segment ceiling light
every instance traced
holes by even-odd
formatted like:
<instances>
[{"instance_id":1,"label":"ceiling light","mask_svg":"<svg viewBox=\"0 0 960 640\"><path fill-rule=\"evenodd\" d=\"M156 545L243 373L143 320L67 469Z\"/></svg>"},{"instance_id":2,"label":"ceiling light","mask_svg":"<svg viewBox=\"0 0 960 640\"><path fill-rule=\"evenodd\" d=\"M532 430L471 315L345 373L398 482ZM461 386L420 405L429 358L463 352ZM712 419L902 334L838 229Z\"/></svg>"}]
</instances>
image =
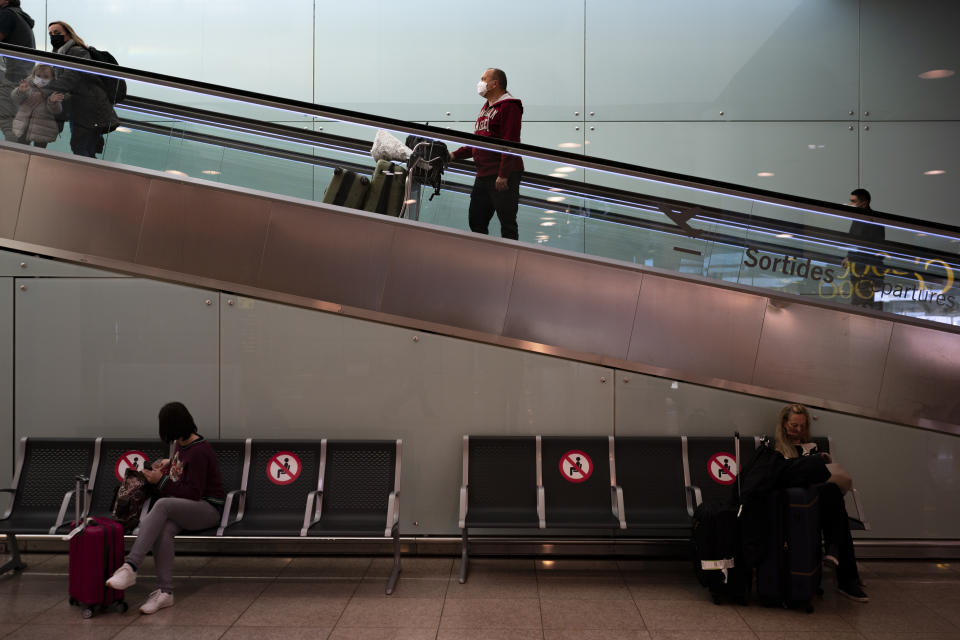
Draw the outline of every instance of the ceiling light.
<instances>
[{"instance_id":1,"label":"ceiling light","mask_svg":"<svg viewBox=\"0 0 960 640\"><path fill-rule=\"evenodd\" d=\"M170 169L165 171L165 173L176 176L182 176L186 177L188 175L187 174L181 171L173 169Z\"/></svg>"},{"instance_id":2,"label":"ceiling light","mask_svg":"<svg viewBox=\"0 0 960 640\"><path fill-rule=\"evenodd\" d=\"M781 238L792 238L794 234L786 233L780 233L782 234L777 234L776 237Z\"/></svg>"},{"instance_id":3,"label":"ceiling light","mask_svg":"<svg viewBox=\"0 0 960 640\"><path fill-rule=\"evenodd\" d=\"M403 202L403 204L416 204L417 200L415 199L408 199Z\"/></svg>"},{"instance_id":4,"label":"ceiling light","mask_svg":"<svg viewBox=\"0 0 960 640\"><path fill-rule=\"evenodd\" d=\"M576 171L576 167L563 166L565 167L560 167L556 169L555 170L556 173L571 173Z\"/></svg>"},{"instance_id":5,"label":"ceiling light","mask_svg":"<svg viewBox=\"0 0 960 640\"><path fill-rule=\"evenodd\" d=\"M558 147L568 149L576 148L580 148L582 145L578 143L572 142L564 142L559 144L558 143Z\"/></svg>"},{"instance_id":6,"label":"ceiling light","mask_svg":"<svg viewBox=\"0 0 960 640\"><path fill-rule=\"evenodd\" d=\"M554 210L544 210L544 213L549 214L557 214L558 212Z\"/></svg>"},{"instance_id":7,"label":"ceiling light","mask_svg":"<svg viewBox=\"0 0 960 640\"><path fill-rule=\"evenodd\" d=\"M950 77L954 75L956 71L949 69L933 69L919 74L919 77L926 80L941 79Z\"/></svg>"},{"instance_id":8,"label":"ceiling light","mask_svg":"<svg viewBox=\"0 0 960 640\"><path fill-rule=\"evenodd\" d=\"M202 173L208 175L221 175L221 172L216 170L203 170Z\"/></svg>"},{"instance_id":9,"label":"ceiling light","mask_svg":"<svg viewBox=\"0 0 960 640\"><path fill-rule=\"evenodd\" d=\"M549 221L551 220L555 220L555 218L551 216L545 216L541 217L541 220Z\"/></svg>"},{"instance_id":10,"label":"ceiling light","mask_svg":"<svg viewBox=\"0 0 960 640\"><path fill-rule=\"evenodd\" d=\"M542 227L548 227L555 226L557 222L553 221L544 221L546 222L541 222L540 225Z\"/></svg>"},{"instance_id":11,"label":"ceiling light","mask_svg":"<svg viewBox=\"0 0 960 640\"><path fill-rule=\"evenodd\" d=\"M937 169L933 170L929 170L924 172L924 175L931 176L938 175L942 175L946 173L946 171L941 169Z\"/></svg>"},{"instance_id":12,"label":"ceiling light","mask_svg":"<svg viewBox=\"0 0 960 640\"><path fill-rule=\"evenodd\" d=\"M568 176L567 174L561 173L550 173L549 176L555 178L567 178Z\"/></svg>"},{"instance_id":13,"label":"ceiling light","mask_svg":"<svg viewBox=\"0 0 960 640\"><path fill-rule=\"evenodd\" d=\"M554 192L560 192L564 191L563 189L553 187L555 188L549 188L549 191Z\"/></svg>"},{"instance_id":14,"label":"ceiling light","mask_svg":"<svg viewBox=\"0 0 960 640\"><path fill-rule=\"evenodd\" d=\"M565 200L565 197L561 196L553 196L547 198L548 203L549 202L561 202Z\"/></svg>"},{"instance_id":15,"label":"ceiling light","mask_svg":"<svg viewBox=\"0 0 960 640\"><path fill-rule=\"evenodd\" d=\"M132 129L123 126L119 126L114 130L118 132L127 133L132 132Z\"/></svg>"},{"instance_id":16,"label":"ceiling light","mask_svg":"<svg viewBox=\"0 0 960 640\"><path fill-rule=\"evenodd\" d=\"M762 171L755 174L759 177L771 177L775 176L775 172L764 171Z\"/></svg>"}]
</instances>

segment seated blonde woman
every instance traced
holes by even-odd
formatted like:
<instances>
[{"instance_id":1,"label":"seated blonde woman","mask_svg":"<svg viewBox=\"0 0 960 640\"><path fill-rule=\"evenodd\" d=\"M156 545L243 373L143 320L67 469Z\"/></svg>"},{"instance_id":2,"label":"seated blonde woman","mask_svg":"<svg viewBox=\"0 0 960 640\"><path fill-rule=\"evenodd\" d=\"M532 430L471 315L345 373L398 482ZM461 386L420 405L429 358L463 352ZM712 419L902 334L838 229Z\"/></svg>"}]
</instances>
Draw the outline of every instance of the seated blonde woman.
<instances>
[{"instance_id":1,"label":"seated blonde woman","mask_svg":"<svg viewBox=\"0 0 960 640\"><path fill-rule=\"evenodd\" d=\"M824 457L831 475L827 481L819 487L820 520L825 550L824 560L835 567L839 592L850 599L860 602L867 602L869 598L862 588L855 557L853 542L843 496L852 488L852 479L840 466L833 462L828 453L818 451L811 437L809 411L803 405L792 404L784 407L780 412L776 437L776 449L787 459L810 455L820 455Z\"/></svg>"}]
</instances>

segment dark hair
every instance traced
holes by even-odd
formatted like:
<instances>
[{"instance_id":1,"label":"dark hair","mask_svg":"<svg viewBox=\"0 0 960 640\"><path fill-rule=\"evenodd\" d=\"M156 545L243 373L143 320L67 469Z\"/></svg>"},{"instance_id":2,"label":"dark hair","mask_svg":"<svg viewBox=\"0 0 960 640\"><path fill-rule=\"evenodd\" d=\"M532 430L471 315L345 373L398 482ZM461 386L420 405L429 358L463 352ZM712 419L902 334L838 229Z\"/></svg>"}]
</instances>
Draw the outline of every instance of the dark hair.
<instances>
[{"instance_id":1,"label":"dark hair","mask_svg":"<svg viewBox=\"0 0 960 640\"><path fill-rule=\"evenodd\" d=\"M865 189L861 188L857 188L851 192L851 195L856 197L863 202L869 207L871 200L871 196L870 192Z\"/></svg>"},{"instance_id":2,"label":"dark hair","mask_svg":"<svg viewBox=\"0 0 960 640\"><path fill-rule=\"evenodd\" d=\"M499 86L503 91L507 91L507 77L504 71L500 69L496 68L490 68L493 73L493 77L497 82Z\"/></svg>"},{"instance_id":3,"label":"dark hair","mask_svg":"<svg viewBox=\"0 0 960 640\"><path fill-rule=\"evenodd\" d=\"M158 418L159 426L159 437L165 442L170 443L178 439L185 438L198 431L193 418L183 403L177 402L172 402L163 406L160 410Z\"/></svg>"}]
</instances>

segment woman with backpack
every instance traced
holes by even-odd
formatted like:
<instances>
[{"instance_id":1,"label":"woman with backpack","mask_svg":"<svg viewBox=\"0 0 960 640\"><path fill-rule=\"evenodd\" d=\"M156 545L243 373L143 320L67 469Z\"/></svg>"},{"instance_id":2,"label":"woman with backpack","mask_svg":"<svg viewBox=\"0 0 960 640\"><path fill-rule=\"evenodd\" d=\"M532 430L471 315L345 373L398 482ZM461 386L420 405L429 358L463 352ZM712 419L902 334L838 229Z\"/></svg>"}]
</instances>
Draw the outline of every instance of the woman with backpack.
<instances>
[{"instance_id":1,"label":"woman with backpack","mask_svg":"<svg viewBox=\"0 0 960 640\"><path fill-rule=\"evenodd\" d=\"M162 406L158 417L160 438L167 443L175 442L176 446L172 459L155 462L152 469L144 469L142 473L161 496L140 522L139 534L120 568L106 581L106 585L117 590L126 590L135 584L137 571L149 550L153 551L158 583L158 588L150 594L139 610L146 615L174 605L173 587L174 538L183 529L196 531L214 527L220 522L225 496L217 457L211 445L199 433L191 415L183 403L173 402Z\"/></svg>"},{"instance_id":2,"label":"woman with backpack","mask_svg":"<svg viewBox=\"0 0 960 640\"><path fill-rule=\"evenodd\" d=\"M70 97L67 106L71 131L70 147L74 154L93 158L104 149L104 135L118 126L119 121L99 76L70 69L58 69L55 80L50 86L50 90L64 93ZM86 45L69 24L61 21L54 21L49 24L48 29L54 52L87 60L92 59Z\"/></svg>"}]
</instances>

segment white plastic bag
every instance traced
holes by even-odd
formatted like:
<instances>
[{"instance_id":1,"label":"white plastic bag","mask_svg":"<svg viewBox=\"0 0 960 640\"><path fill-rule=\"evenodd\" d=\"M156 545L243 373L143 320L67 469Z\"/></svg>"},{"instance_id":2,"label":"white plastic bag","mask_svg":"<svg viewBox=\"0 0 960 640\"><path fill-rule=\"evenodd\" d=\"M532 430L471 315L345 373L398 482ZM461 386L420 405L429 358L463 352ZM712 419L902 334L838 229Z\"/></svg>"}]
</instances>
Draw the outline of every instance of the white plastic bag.
<instances>
[{"instance_id":1,"label":"white plastic bag","mask_svg":"<svg viewBox=\"0 0 960 640\"><path fill-rule=\"evenodd\" d=\"M386 131L381 129L377 133L371 151L371 155L375 161L384 160L395 162L406 162L412 153L412 150L404 145L400 140Z\"/></svg>"}]
</instances>

